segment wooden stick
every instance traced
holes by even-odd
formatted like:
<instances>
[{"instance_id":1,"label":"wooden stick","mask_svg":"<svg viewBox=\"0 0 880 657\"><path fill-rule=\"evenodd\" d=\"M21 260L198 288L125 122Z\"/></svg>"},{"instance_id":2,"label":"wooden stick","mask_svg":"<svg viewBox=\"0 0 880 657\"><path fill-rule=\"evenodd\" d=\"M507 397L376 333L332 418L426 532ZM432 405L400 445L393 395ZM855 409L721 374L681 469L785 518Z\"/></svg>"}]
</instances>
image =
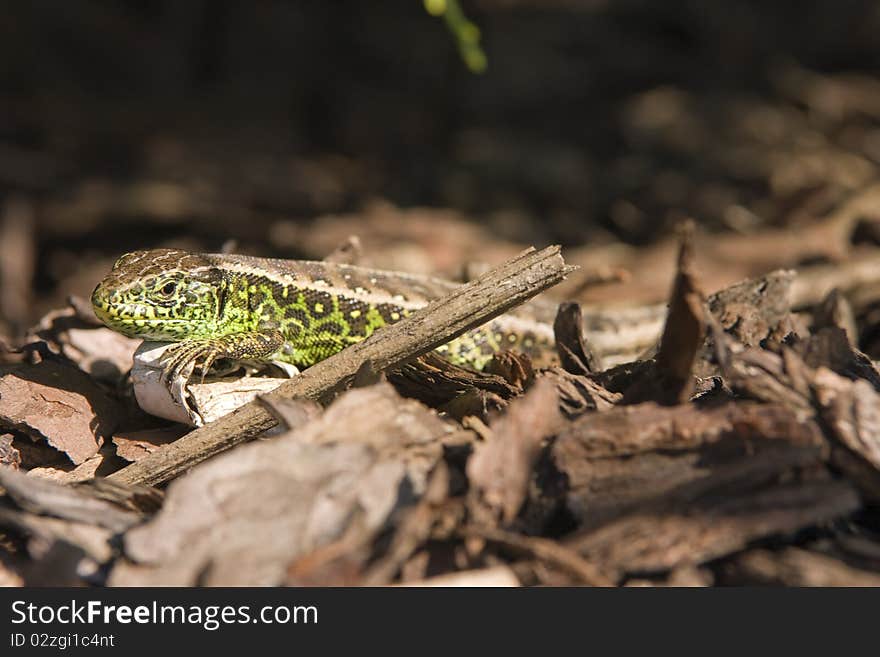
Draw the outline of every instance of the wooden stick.
<instances>
[{"instance_id":1,"label":"wooden stick","mask_svg":"<svg viewBox=\"0 0 880 657\"><path fill-rule=\"evenodd\" d=\"M538 251L530 249L399 322L378 331L362 342L347 348L309 368L268 395L272 398L304 398L318 399L331 390L346 386L364 363L370 362L375 371L395 368L502 314L562 280L575 267L566 266L557 245ZM252 402L215 421L195 430L147 457L112 474L107 478L123 484L157 485L169 481L195 465L219 453L258 436L277 424L277 419L260 402Z\"/></svg>"}]
</instances>

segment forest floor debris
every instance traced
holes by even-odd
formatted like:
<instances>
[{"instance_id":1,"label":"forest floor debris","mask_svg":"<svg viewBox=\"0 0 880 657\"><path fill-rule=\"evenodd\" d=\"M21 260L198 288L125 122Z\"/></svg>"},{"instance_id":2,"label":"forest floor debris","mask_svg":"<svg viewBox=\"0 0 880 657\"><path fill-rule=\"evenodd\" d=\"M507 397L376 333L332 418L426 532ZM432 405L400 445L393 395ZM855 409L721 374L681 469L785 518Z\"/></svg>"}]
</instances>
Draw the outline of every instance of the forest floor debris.
<instances>
[{"instance_id":1,"label":"forest floor debris","mask_svg":"<svg viewBox=\"0 0 880 657\"><path fill-rule=\"evenodd\" d=\"M502 353L486 374L459 368L432 354L407 364L382 356L376 369L329 363L327 384L311 385L313 402L274 394L252 404L260 412L259 440L248 445L226 443L224 455L195 459L151 482L171 481L164 492L119 475L153 461L181 443L184 429L148 417L132 406L124 377L96 366L88 335L106 344L105 328L82 326L75 351L68 346L70 330L51 332L53 342L24 349L3 375L0 524L4 529L4 568L25 583L224 585L450 583L657 585L732 583L823 584L871 583L880 567L877 507L880 496L880 376L873 361L858 350L826 300L793 313L789 295L798 273L779 271L704 296L694 261L695 240L684 230L664 329L642 359L602 370L596 363L578 304L562 305L555 324L561 365L539 367L518 353ZM54 479L23 474L53 467L33 449L38 446L82 467L95 458L89 477L64 467ZM37 421L27 405L57 397L65 416ZM404 326L400 332L422 351L430 345ZM856 542L865 556L855 560L842 546ZM455 316L457 306L440 303L437 312ZM231 422L226 433L248 425Z\"/></svg>"}]
</instances>

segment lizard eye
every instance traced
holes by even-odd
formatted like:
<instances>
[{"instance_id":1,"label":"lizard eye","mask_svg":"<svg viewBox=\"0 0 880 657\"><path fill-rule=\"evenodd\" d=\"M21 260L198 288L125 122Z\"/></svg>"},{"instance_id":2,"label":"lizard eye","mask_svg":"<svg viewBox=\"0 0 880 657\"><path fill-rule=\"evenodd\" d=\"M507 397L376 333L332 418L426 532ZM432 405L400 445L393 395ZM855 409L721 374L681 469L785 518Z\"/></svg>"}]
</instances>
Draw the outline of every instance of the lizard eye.
<instances>
[{"instance_id":1,"label":"lizard eye","mask_svg":"<svg viewBox=\"0 0 880 657\"><path fill-rule=\"evenodd\" d=\"M172 282L167 282L160 290L161 294L165 296L169 296L173 295L177 288L176 283Z\"/></svg>"}]
</instances>

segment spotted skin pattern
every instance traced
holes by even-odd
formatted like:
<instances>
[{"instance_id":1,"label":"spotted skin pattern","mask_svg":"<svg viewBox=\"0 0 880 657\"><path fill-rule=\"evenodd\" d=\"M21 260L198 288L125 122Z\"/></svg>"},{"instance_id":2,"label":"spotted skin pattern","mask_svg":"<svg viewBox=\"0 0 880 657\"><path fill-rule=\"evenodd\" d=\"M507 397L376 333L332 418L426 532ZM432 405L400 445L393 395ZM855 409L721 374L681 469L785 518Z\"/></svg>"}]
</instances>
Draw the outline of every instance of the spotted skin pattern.
<instances>
[{"instance_id":1,"label":"spotted skin pattern","mask_svg":"<svg viewBox=\"0 0 880 657\"><path fill-rule=\"evenodd\" d=\"M197 365L203 373L219 358L262 361L279 360L304 369L371 335L377 329L396 322L453 290L457 284L432 278L331 263L267 259L225 254L198 254L168 248L125 253L91 294L96 315L109 327L130 337L179 343L165 352L166 375L189 375ZM481 370L498 351L513 349L537 356L553 348L552 328L527 316L505 315L436 349L453 363Z\"/></svg>"}]
</instances>

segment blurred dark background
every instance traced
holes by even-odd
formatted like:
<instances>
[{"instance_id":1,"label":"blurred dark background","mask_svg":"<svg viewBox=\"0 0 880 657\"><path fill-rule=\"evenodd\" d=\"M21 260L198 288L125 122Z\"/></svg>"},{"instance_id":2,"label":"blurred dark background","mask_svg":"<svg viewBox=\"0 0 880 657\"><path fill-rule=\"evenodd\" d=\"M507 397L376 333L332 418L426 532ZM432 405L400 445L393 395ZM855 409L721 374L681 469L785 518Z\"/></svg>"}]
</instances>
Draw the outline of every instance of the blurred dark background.
<instances>
[{"instance_id":1,"label":"blurred dark background","mask_svg":"<svg viewBox=\"0 0 880 657\"><path fill-rule=\"evenodd\" d=\"M869 0L814 0L801 2L664 0L462 0L462 9L480 29L489 69L479 76L468 71L444 22L428 14L421 0L354 1L102 0L0 2L0 333L14 335L71 293L86 295L118 253L163 244L216 251L233 239L239 252L320 259L352 234L360 235L368 264L455 275L465 261L497 261L525 245L559 242L573 249L645 247L667 238L677 221L693 217L706 235L757 235L774 228L796 231L875 179L880 158L880 4Z\"/></svg>"}]
</instances>

